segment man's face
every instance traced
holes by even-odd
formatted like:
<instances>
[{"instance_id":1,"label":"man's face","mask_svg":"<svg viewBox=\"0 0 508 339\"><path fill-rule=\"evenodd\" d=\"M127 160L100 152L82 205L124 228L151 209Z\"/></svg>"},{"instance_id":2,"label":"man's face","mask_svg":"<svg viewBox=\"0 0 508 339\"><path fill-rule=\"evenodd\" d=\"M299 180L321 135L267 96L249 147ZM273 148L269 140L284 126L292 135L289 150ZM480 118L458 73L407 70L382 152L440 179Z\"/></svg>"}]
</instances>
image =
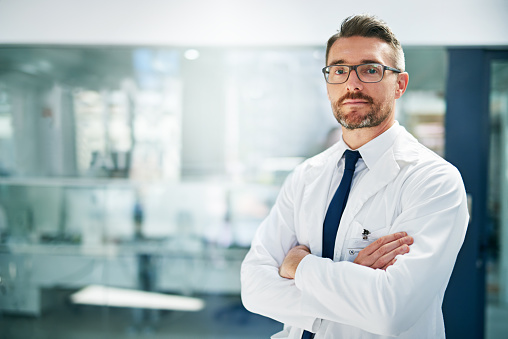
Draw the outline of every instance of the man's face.
<instances>
[{"instance_id":1,"label":"man's face","mask_svg":"<svg viewBox=\"0 0 508 339\"><path fill-rule=\"evenodd\" d=\"M348 129L354 129L378 126L388 119L394 119L395 100L401 96L407 85L407 78L402 75L402 81L406 80L402 85L398 72L386 71L381 82L375 83L364 83L359 80L355 71L351 71L348 80L342 84L327 84L327 90L335 118L343 126ZM331 47L326 65L340 64L352 66L367 63L377 63L395 68L392 55L392 47L378 38L350 37L338 39Z\"/></svg>"}]
</instances>

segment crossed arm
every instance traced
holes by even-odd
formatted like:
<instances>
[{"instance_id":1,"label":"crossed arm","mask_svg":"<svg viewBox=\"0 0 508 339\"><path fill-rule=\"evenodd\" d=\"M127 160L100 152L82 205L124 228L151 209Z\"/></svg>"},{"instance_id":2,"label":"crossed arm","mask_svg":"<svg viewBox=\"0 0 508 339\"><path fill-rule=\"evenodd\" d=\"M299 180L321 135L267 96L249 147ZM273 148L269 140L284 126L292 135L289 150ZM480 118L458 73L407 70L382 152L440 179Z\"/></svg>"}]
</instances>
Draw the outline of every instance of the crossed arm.
<instances>
[{"instance_id":1,"label":"crossed arm","mask_svg":"<svg viewBox=\"0 0 508 339\"><path fill-rule=\"evenodd\" d=\"M413 244L414 239L405 232L399 232L381 237L360 251L354 263L375 269L385 269L395 263L397 255L402 255L409 252L409 246ZM303 245L298 245L291 249L286 256L279 269L279 273L282 278L294 279L298 265L304 257L310 254L309 248Z\"/></svg>"},{"instance_id":2,"label":"crossed arm","mask_svg":"<svg viewBox=\"0 0 508 339\"><path fill-rule=\"evenodd\" d=\"M438 302L444 291L457 254L464 238L468 220L465 195L460 177L446 175L446 179L430 181L414 180L402 198L404 205L402 211L390 228L395 233L380 238L360 252L354 263L344 261L336 262L310 255L308 247L299 245L298 230L294 211L301 207L294 204L295 193L290 186L282 190L278 202L267 219L259 228L250 250L242 265L242 299L247 309L272 318L288 325L315 331L319 326L319 318L360 328L369 332L386 335L397 335L412 326L430 306ZM341 305L340 313L334 309L333 305Z\"/></svg>"}]
</instances>

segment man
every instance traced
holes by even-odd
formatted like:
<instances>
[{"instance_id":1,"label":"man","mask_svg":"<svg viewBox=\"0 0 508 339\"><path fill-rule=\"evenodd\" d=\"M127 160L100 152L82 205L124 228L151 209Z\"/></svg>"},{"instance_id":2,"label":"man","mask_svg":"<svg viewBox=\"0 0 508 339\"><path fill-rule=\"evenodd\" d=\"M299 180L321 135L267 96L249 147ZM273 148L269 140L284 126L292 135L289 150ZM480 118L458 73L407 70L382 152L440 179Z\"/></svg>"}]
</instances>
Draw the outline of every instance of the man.
<instances>
[{"instance_id":1,"label":"man","mask_svg":"<svg viewBox=\"0 0 508 339\"><path fill-rule=\"evenodd\" d=\"M395 121L395 103L406 91L409 76L404 70L404 55L399 42L385 23L372 16L361 15L346 19L338 32L328 42L324 72L329 96L335 117L342 126L342 139L327 150L303 163L288 177L270 214L259 228L242 266L242 300L247 309L284 323L284 329L272 338L445 338L441 309L444 293L467 228L468 216L465 191L459 172L451 165L421 145Z\"/></svg>"}]
</instances>

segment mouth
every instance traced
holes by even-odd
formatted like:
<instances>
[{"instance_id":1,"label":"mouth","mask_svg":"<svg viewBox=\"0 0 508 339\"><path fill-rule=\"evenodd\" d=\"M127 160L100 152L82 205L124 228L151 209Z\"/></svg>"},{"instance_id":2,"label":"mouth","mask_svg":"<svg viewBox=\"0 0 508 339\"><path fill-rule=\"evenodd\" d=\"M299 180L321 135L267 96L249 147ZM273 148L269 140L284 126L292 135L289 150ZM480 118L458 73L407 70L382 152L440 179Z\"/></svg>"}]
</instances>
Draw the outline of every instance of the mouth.
<instances>
[{"instance_id":1,"label":"mouth","mask_svg":"<svg viewBox=\"0 0 508 339\"><path fill-rule=\"evenodd\" d=\"M365 100L357 99L347 99L342 102L342 105L356 105L369 104L369 102Z\"/></svg>"}]
</instances>

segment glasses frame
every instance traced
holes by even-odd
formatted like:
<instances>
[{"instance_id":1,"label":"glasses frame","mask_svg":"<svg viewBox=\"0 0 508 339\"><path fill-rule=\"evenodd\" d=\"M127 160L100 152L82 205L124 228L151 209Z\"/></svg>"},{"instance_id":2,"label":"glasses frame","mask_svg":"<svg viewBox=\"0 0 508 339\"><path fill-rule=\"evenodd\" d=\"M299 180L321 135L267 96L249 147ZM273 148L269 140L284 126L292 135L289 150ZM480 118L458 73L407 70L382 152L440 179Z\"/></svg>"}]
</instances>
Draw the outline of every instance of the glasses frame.
<instances>
[{"instance_id":1,"label":"glasses frame","mask_svg":"<svg viewBox=\"0 0 508 339\"><path fill-rule=\"evenodd\" d=\"M330 84L342 84L348 81L349 78L352 70L354 70L356 73L359 80L364 83L377 83L383 80L384 76L386 70L392 71L398 73L402 73L402 71L401 70L384 65L377 63L363 63L365 64L360 64L352 66L348 65L334 64L327 66L325 66L322 70L326 82ZM383 72L381 77L380 80L371 82L365 81L363 81L360 77L358 73L357 68L365 65L377 65L382 66ZM348 67L349 71L347 76L345 80L342 82L332 82L334 83L329 82L328 78L330 67L334 67L332 66L337 66Z\"/></svg>"}]
</instances>

